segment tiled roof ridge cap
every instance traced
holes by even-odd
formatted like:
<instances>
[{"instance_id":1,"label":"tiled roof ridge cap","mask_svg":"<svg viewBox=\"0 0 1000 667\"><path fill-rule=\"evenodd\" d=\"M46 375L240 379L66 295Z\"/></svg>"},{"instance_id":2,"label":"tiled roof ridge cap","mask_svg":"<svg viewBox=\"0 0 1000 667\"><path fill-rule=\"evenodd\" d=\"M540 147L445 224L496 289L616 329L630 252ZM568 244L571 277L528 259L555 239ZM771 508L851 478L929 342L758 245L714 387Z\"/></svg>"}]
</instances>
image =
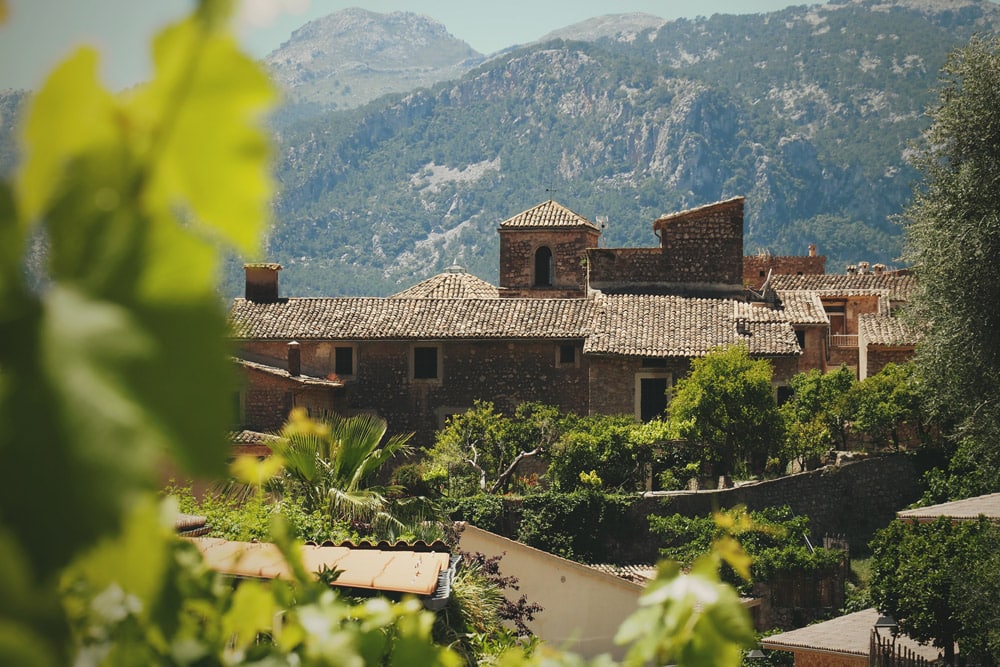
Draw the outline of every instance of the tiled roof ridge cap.
<instances>
[{"instance_id":1,"label":"tiled roof ridge cap","mask_svg":"<svg viewBox=\"0 0 1000 667\"><path fill-rule=\"evenodd\" d=\"M658 217L654 224L659 222L673 219L717 207L722 207L740 202L745 202L745 196L736 196L731 198L710 203L694 207L671 213L664 214Z\"/></svg>"}]
</instances>

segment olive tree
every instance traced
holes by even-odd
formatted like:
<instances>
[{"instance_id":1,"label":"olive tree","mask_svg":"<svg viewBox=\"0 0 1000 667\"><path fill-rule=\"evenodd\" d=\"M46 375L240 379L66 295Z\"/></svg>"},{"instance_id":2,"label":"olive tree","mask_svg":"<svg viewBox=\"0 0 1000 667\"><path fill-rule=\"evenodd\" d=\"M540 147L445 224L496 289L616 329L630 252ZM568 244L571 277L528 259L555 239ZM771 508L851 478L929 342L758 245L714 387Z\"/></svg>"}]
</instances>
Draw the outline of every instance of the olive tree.
<instances>
[{"instance_id":1,"label":"olive tree","mask_svg":"<svg viewBox=\"0 0 1000 667\"><path fill-rule=\"evenodd\" d=\"M1000 309L993 307L1000 299L1000 197L996 196L1000 177L1000 60L1000 38L973 38L968 45L953 52L942 70L937 102L929 111L931 123L913 160L924 176L904 217L908 242L905 256L919 280L910 312L923 334L914 360L924 387L923 398L932 415L949 426L960 455L949 476L949 495L970 495L1000 490L1000 455L995 444L1000 433ZM977 474L985 465L988 474Z\"/></svg>"}]
</instances>

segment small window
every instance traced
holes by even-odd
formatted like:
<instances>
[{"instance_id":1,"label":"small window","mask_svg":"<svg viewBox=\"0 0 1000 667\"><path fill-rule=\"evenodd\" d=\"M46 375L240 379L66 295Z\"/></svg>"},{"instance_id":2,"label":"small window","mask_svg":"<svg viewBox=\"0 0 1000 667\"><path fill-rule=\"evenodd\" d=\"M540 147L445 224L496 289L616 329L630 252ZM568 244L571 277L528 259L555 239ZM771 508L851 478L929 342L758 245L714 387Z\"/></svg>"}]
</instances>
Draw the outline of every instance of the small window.
<instances>
[{"instance_id":1,"label":"small window","mask_svg":"<svg viewBox=\"0 0 1000 667\"><path fill-rule=\"evenodd\" d=\"M759 277L765 277L765 272L764 270L760 270L759 273Z\"/></svg>"},{"instance_id":2,"label":"small window","mask_svg":"<svg viewBox=\"0 0 1000 667\"><path fill-rule=\"evenodd\" d=\"M577 363L577 346L573 344L562 344L558 346L557 355L557 366L575 366Z\"/></svg>"},{"instance_id":3,"label":"small window","mask_svg":"<svg viewBox=\"0 0 1000 667\"><path fill-rule=\"evenodd\" d=\"M335 374L341 377L347 377L355 375L354 366L354 346L337 346L335 349L335 357L334 370Z\"/></svg>"},{"instance_id":4,"label":"small window","mask_svg":"<svg viewBox=\"0 0 1000 667\"><path fill-rule=\"evenodd\" d=\"M439 366L439 350L437 346L414 346L412 356L412 377L416 380L431 380L440 379Z\"/></svg>"},{"instance_id":5,"label":"small window","mask_svg":"<svg viewBox=\"0 0 1000 667\"><path fill-rule=\"evenodd\" d=\"M534 285L537 287L548 287L553 285L552 252L548 247L543 246L537 249L535 255L535 276Z\"/></svg>"},{"instance_id":6,"label":"small window","mask_svg":"<svg viewBox=\"0 0 1000 667\"><path fill-rule=\"evenodd\" d=\"M641 364L642 368L667 368L667 363L666 359L662 358L643 358Z\"/></svg>"},{"instance_id":7,"label":"small window","mask_svg":"<svg viewBox=\"0 0 1000 667\"><path fill-rule=\"evenodd\" d=\"M797 341L801 349L804 350L806 349L806 332L803 330L796 330L795 333Z\"/></svg>"}]
</instances>

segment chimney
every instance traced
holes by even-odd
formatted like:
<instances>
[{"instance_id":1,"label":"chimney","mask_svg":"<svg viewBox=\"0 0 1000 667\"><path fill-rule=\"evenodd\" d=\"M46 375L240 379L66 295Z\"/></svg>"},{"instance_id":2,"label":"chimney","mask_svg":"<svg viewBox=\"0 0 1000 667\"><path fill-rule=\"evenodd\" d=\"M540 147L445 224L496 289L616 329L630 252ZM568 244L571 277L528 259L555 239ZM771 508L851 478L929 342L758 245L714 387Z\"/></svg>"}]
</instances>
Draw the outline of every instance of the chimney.
<instances>
[{"instance_id":1,"label":"chimney","mask_svg":"<svg viewBox=\"0 0 1000 667\"><path fill-rule=\"evenodd\" d=\"M869 271L869 262L865 261L859 262L859 273L863 275L867 275Z\"/></svg>"},{"instance_id":2,"label":"chimney","mask_svg":"<svg viewBox=\"0 0 1000 667\"><path fill-rule=\"evenodd\" d=\"M857 266L852 264L851 265L847 265L846 270L847 274L852 275L856 274L857 272Z\"/></svg>"},{"instance_id":3,"label":"chimney","mask_svg":"<svg viewBox=\"0 0 1000 667\"><path fill-rule=\"evenodd\" d=\"M287 350L287 359L288 371L291 376L297 376L301 374L301 357L300 344L296 341L292 341L288 343Z\"/></svg>"},{"instance_id":4,"label":"chimney","mask_svg":"<svg viewBox=\"0 0 1000 667\"><path fill-rule=\"evenodd\" d=\"M247 300L259 303L272 303L278 301L278 272L282 268L280 264L274 263L251 263L244 264L245 276L245 296Z\"/></svg>"},{"instance_id":5,"label":"chimney","mask_svg":"<svg viewBox=\"0 0 1000 667\"><path fill-rule=\"evenodd\" d=\"M877 263L872 266L873 273L877 276L880 276L884 274L887 268L885 264Z\"/></svg>"},{"instance_id":6,"label":"chimney","mask_svg":"<svg viewBox=\"0 0 1000 667\"><path fill-rule=\"evenodd\" d=\"M816 257L817 255L817 247L815 243L812 243L808 245L808 256L811 257Z\"/></svg>"}]
</instances>

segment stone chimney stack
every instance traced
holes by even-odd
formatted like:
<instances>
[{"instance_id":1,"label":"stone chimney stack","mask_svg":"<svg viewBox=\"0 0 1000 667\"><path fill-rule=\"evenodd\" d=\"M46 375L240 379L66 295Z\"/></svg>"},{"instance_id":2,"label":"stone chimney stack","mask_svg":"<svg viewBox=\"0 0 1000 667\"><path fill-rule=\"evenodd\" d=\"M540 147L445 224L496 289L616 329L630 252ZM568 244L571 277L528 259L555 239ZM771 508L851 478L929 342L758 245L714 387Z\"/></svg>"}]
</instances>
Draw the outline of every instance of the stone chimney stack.
<instances>
[{"instance_id":1,"label":"stone chimney stack","mask_svg":"<svg viewBox=\"0 0 1000 667\"><path fill-rule=\"evenodd\" d=\"M851 275L855 275L857 272L857 266L852 264L851 265L847 265L846 270L847 274Z\"/></svg>"},{"instance_id":2,"label":"stone chimney stack","mask_svg":"<svg viewBox=\"0 0 1000 667\"><path fill-rule=\"evenodd\" d=\"M869 262L865 261L859 262L859 273L862 275L867 275L869 272Z\"/></svg>"},{"instance_id":3,"label":"stone chimney stack","mask_svg":"<svg viewBox=\"0 0 1000 667\"><path fill-rule=\"evenodd\" d=\"M887 268L885 264L877 263L872 266L873 273L877 276L880 276L884 274Z\"/></svg>"},{"instance_id":4,"label":"stone chimney stack","mask_svg":"<svg viewBox=\"0 0 1000 667\"><path fill-rule=\"evenodd\" d=\"M301 355L300 344L296 341L290 341L287 346L287 359L288 371L291 376L297 376L301 374Z\"/></svg>"},{"instance_id":5,"label":"stone chimney stack","mask_svg":"<svg viewBox=\"0 0 1000 667\"><path fill-rule=\"evenodd\" d=\"M245 298L250 301L261 303L272 303L278 301L278 272L282 268L280 264L274 263L252 263L244 265L245 275Z\"/></svg>"},{"instance_id":6,"label":"stone chimney stack","mask_svg":"<svg viewBox=\"0 0 1000 667\"><path fill-rule=\"evenodd\" d=\"M812 243L808 245L808 256L811 257L816 257L817 255L817 247L815 243Z\"/></svg>"}]
</instances>

